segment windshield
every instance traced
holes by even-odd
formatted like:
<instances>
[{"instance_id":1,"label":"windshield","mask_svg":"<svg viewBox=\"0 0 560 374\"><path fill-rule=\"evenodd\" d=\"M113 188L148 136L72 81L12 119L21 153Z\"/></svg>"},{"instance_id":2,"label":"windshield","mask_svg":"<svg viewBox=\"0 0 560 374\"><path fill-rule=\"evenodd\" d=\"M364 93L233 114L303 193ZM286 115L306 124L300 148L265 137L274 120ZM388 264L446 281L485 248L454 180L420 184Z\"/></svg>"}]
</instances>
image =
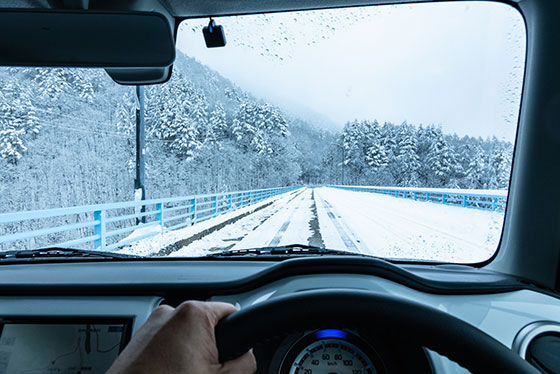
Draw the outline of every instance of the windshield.
<instances>
[{"instance_id":1,"label":"windshield","mask_svg":"<svg viewBox=\"0 0 560 374\"><path fill-rule=\"evenodd\" d=\"M336 9L214 18L214 34L222 25L227 45L208 49L202 34L210 19L187 19L180 24L177 37L177 55L171 79L163 85L123 86L114 83L103 69L35 68L0 68L0 251L61 247L150 256L202 256L222 251L299 244L395 259L466 263L481 262L491 257L498 247L503 226L524 71L526 34L522 16L510 6L488 2L454 2Z\"/></svg>"}]
</instances>

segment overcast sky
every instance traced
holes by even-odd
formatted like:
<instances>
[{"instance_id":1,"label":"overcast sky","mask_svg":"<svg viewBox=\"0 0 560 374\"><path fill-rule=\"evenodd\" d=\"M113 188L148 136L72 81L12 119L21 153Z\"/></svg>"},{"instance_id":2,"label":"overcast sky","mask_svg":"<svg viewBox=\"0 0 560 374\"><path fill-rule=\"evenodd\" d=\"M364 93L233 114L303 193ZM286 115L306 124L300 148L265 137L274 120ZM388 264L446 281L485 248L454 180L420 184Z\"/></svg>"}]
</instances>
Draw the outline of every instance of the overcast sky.
<instances>
[{"instance_id":1,"label":"overcast sky","mask_svg":"<svg viewBox=\"0 0 560 374\"><path fill-rule=\"evenodd\" d=\"M456 132L460 135L491 136L513 140L518 115L525 51L525 28L520 15L510 6L488 2L455 2L358 8L236 17L216 18L216 23L224 25L227 41L225 48L206 49L201 30L208 23L208 19L184 21L178 37L178 49L207 65L251 93L321 126L342 128L345 122L357 119L374 119L399 123L405 120L412 124L440 124L446 132Z\"/></svg>"}]
</instances>

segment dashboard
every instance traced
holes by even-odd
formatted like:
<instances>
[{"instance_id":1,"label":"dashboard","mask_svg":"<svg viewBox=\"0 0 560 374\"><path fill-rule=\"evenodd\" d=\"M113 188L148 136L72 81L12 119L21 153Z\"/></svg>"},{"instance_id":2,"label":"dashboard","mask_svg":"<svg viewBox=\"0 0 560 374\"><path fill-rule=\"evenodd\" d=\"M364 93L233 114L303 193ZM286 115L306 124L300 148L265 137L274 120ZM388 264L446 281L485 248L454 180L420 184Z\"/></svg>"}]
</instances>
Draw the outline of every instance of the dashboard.
<instances>
[{"instance_id":1,"label":"dashboard","mask_svg":"<svg viewBox=\"0 0 560 374\"><path fill-rule=\"evenodd\" d=\"M241 310L279 297L318 290L359 290L397 296L441 310L473 325L524 356L536 334L527 332L537 325L541 334L557 330L560 325L560 300L557 295L496 273L461 266L393 265L379 260L323 257L315 259L298 259L279 262L263 261L147 261L92 263L51 263L7 265L0 268L0 373L103 373L156 306L164 303L175 306L186 300L207 300L231 303ZM403 339L398 331L387 331L382 321L338 321L331 325L311 324L304 329L290 329L290 321L298 311L294 310L269 323L287 325L286 331L255 344L254 351L259 367L258 372L287 374L340 373L360 374L406 372L425 373L467 373L465 369L435 352Z\"/></svg>"}]
</instances>

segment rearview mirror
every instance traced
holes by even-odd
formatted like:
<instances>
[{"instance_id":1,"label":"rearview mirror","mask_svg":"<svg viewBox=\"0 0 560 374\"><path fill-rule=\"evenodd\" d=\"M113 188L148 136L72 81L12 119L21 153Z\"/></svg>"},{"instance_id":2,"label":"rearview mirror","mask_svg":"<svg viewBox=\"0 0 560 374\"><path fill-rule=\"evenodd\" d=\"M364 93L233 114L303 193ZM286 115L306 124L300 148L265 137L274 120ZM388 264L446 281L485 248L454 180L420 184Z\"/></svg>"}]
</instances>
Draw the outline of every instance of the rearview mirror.
<instances>
[{"instance_id":1,"label":"rearview mirror","mask_svg":"<svg viewBox=\"0 0 560 374\"><path fill-rule=\"evenodd\" d=\"M0 65L15 66L38 66L89 67L108 68L114 71L129 68L133 71L141 71L148 68L152 71L170 66L175 58L175 48L172 30L168 21L163 15L155 13L120 13L87 11L15 10L0 10Z\"/></svg>"}]
</instances>

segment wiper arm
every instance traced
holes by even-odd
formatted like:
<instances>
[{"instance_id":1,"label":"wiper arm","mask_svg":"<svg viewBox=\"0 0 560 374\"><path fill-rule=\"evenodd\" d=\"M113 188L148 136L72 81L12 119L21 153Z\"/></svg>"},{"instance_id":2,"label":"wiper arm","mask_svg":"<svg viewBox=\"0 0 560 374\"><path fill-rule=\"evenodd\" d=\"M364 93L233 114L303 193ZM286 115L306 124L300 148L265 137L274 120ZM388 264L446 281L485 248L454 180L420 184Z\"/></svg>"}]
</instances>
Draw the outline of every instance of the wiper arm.
<instances>
[{"instance_id":1,"label":"wiper arm","mask_svg":"<svg viewBox=\"0 0 560 374\"><path fill-rule=\"evenodd\" d=\"M0 263L4 262L21 262L51 260L67 260L84 259L115 260L135 258L139 258L139 256L109 252L105 252L85 250L65 248L44 248L42 249L24 250L0 252Z\"/></svg>"},{"instance_id":2,"label":"wiper arm","mask_svg":"<svg viewBox=\"0 0 560 374\"><path fill-rule=\"evenodd\" d=\"M230 257L300 257L312 255L338 255L365 256L358 253L306 245L296 244L292 245L269 247L264 247L247 249L233 250L228 250L210 254L204 257L215 257L219 258Z\"/></svg>"}]
</instances>

